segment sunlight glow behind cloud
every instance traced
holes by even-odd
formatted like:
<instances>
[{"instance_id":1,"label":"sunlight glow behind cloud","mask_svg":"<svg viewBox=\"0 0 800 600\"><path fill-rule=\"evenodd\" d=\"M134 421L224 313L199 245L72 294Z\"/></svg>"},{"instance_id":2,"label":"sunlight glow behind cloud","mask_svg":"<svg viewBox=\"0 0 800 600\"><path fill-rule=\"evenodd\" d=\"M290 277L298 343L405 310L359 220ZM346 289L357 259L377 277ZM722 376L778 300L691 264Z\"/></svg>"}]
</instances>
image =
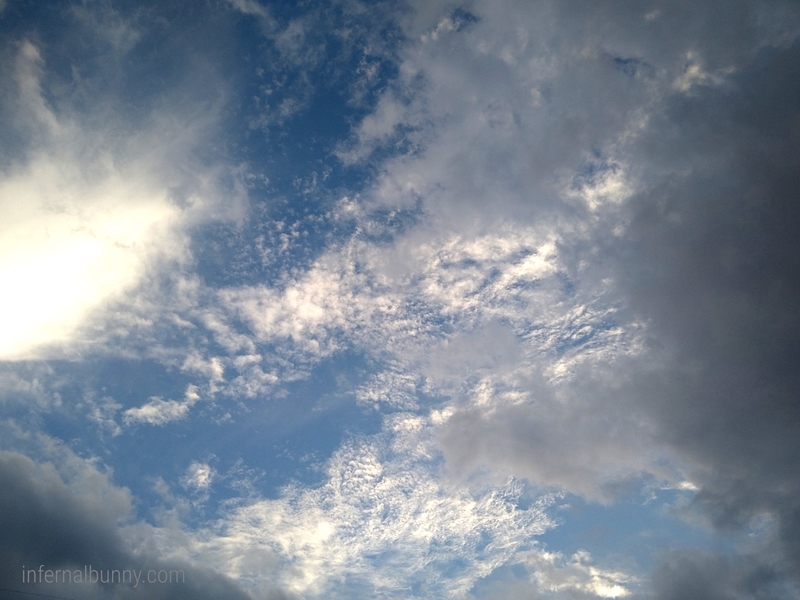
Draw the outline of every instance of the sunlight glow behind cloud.
<instances>
[{"instance_id":1,"label":"sunlight glow behind cloud","mask_svg":"<svg viewBox=\"0 0 800 600\"><path fill-rule=\"evenodd\" d=\"M84 319L104 302L117 297L134 287L152 263L154 250L164 251L164 241L178 246L179 241L172 230L179 212L162 191L147 189L143 182L125 181L114 173L105 173L87 183L81 176L81 165L41 156L26 169L0 181L0 202L3 208L0 242L0 278L6 291L0 299L0 327L3 331L0 358L30 358L41 345L67 341Z\"/></svg>"}]
</instances>

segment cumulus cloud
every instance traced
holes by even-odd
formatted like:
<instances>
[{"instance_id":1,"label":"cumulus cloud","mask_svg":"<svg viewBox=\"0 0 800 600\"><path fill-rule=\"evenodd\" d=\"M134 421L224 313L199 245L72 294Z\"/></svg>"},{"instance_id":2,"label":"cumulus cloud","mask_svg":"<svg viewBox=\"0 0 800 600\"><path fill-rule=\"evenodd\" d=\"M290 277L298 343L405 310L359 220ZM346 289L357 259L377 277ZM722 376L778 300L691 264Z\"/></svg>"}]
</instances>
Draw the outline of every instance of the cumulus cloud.
<instances>
[{"instance_id":1,"label":"cumulus cloud","mask_svg":"<svg viewBox=\"0 0 800 600\"><path fill-rule=\"evenodd\" d=\"M656 598L667 600L686 598L705 598L717 600L759 596L779 599L795 597L798 591L796 584L788 583L779 576L777 565L769 560L767 556L722 556L700 551L670 552L653 575L653 586Z\"/></svg>"},{"instance_id":2,"label":"cumulus cloud","mask_svg":"<svg viewBox=\"0 0 800 600\"><path fill-rule=\"evenodd\" d=\"M791 466L800 451L793 432L799 422L796 402L800 381L789 357L798 355L798 265L793 233L800 219L796 205L798 140L796 129L798 88L794 81L800 57L797 42L788 48L766 48L730 78L729 87L707 87L670 103L662 118L677 132L672 141L647 139L653 168L672 175L652 180L652 185L630 202L631 228L616 249L616 276L634 311L648 319L660 363L648 365L648 375L630 376L632 395L656 425L659 437L693 460L699 473L692 479L702 487L696 502L721 529L741 527L761 511L767 511L781 524L778 536L795 581L798 575L797 548L793 541L797 525L796 489L800 482Z\"/></svg>"},{"instance_id":3,"label":"cumulus cloud","mask_svg":"<svg viewBox=\"0 0 800 600\"><path fill-rule=\"evenodd\" d=\"M537 598L616 598L635 597L641 582L627 573L596 567L591 556L587 551L580 551L567 558L560 553L548 552L528 552L520 555L521 561L512 567L500 570L482 581L471 590L470 597L491 600L510 600L516 598L530 599Z\"/></svg>"},{"instance_id":4,"label":"cumulus cloud","mask_svg":"<svg viewBox=\"0 0 800 600\"><path fill-rule=\"evenodd\" d=\"M540 382L529 390L529 401L501 404L494 393L482 401L479 397L473 407L460 409L451 416L442 432L442 442L451 467L461 473L492 465L505 471L527 477L542 485L565 489L592 499L608 502L614 499L616 488L629 479L648 473L671 479L676 476L657 464L670 454L655 444L639 414L615 405L612 399L600 397L586 389L553 394Z\"/></svg>"}]
</instances>

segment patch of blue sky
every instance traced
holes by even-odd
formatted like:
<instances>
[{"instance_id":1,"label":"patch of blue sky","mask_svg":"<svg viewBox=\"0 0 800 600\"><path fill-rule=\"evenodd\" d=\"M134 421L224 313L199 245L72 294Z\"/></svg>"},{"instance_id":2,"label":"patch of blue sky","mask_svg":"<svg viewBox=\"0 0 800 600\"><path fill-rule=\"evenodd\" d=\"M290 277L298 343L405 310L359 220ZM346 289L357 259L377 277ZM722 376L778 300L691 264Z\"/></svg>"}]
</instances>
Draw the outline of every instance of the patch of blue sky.
<instances>
[{"instance_id":1,"label":"patch of blue sky","mask_svg":"<svg viewBox=\"0 0 800 600\"><path fill-rule=\"evenodd\" d=\"M572 180L573 189L581 189L585 187L594 185L600 181L609 174L614 174L618 172L621 167L617 163L598 148L593 148L589 158L577 168Z\"/></svg>"},{"instance_id":2,"label":"patch of blue sky","mask_svg":"<svg viewBox=\"0 0 800 600\"><path fill-rule=\"evenodd\" d=\"M296 34L303 36L305 56L290 57L290 49L276 47L276 40L252 30L254 18L242 17L241 27L251 29L250 33L254 38L246 60L251 77L243 92L243 98L253 98L239 109L239 126L251 129L250 133L241 131L247 142L241 149L241 158L254 164L267 164L270 168L269 178L277 191L289 190L297 179L306 179L316 171L319 177L327 171L329 189L350 189L363 183L363 173L356 170L344 170L333 154L336 145L348 137L353 125L373 110L380 93L398 73L394 51L401 38L399 31L389 20L383 20L368 11L359 15L346 12L341 5L299 5L280 3L268 8L284 32L291 32L292 22L302 23L305 18L311 23ZM284 114L271 117L271 106L285 106L291 102L293 109L284 109Z\"/></svg>"},{"instance_id":3,"label":"patch of blue sky","mask_svg":"<svg viewBox=\"0 0 800 600\"><path fill-rule=\"evenodd\" d=\"M377 207L370 212L367 217L369 224L369 228L359 232L359 238L369 243L378 245L391 243L415 226L419 224L423 216L422 202L418 201L411 207L388 208Z\"/></svg>"},{"instance_id":4,"label":"patch of blue sky","mask_svg":"<svg viewBox=\"0 0 800 600\"><path fill-rule=\"evenodd\" d=\"M319 365L307 379L287 384L281 394L236 407L201 401L193 406L186 416L163 424L130 423L114 436L99 428L87 427L85 412L89 411L84 386L73 385L61 390L63 408L42 414L35 425L37 430L56 439L62 439L74 453L87 458L98 455L113 472L115 484L130 488L140 502L141 519L156 519L160 510L184 499L192 500L193 510L184 515L187 525L199 525L231 502L253 494L262 498L278 498L286 485L317 486L325 480L324 462L347 438L376 434L381 429L381 414L370 407L355 404L349 392L353 381L343 381L339 374L346 373L350 379L361 371L358 356L347 355L334 358ZM120 377L108 376L100 381L107 384L103 393L115 394L124 400L126 395L140 398L131 407L142 404L150 390L134 389L137 381L150 381L166 399L168 389L182 394L180 377L165 377L160 365L148 365L151 370L134 373L129 363L120 370ZM211 481L207 488L194 488L184 482L193 464L208 465L211 470ZM115 411L118 422L126 406ZM220 409L227 410L231 418L223 419Z\"/></svg>"},{"instance_id":5,"label":"patch of blue sky","mask_svg":"<svg viewBox=\"0 0 800 600\"><path fill-rule=\"evenodd\" d=\"M630 77L634 77L637 73L638 67L641 61L634 58L613 57L613 63L617 69L624 74Z\"/></svg>"},{"instance_id":6,"label":"patch of blue sky","mask_svg":"<svg viewBox=\"0 0 800 600\"><path fill-rule=\"evenodd\" d=\"M507 290L511 292L518 292L531 291L540 288L546 284L540 279L529 279L527 280L519 280L509 283L506 287Z\"/></svg>"},{"instance_id":7,"label":"patch of blue sky","mask_svg":"<svg viewBox=\"0 0 800 600\"><path fill-rule=\"evenodd\" d=\"M450 18L456 31L461 31L479 22L479 17L461 7L458 7L451 13Z\"/></svg>"},{"instance_id":8,"label":"patch of blue sky","mask_svg":"<svg viewBox=\"0 0 800 600\"><path fill-rule=\"evenodd\" d=\"M336 147L348 140L352 126L373 109L379 93L398 72L391 54L369 55L363 44L344 45L335 34L337 22L317 41L322 53L312 64L286 65L273 52L258 49L265 44L256 39L246 68L260 74L241 95L255 99L240 108L234 126L238 130L232 138L246 141L231 152L245 167L251 211L242 224L205 224L193 234L193 249L198 271L207 283L214 285L244 284L276 280L290 269L305 269L333 243L350 235L355 229L333 215L336 203L345 195L356 195L371 185L376 173L371 163L344 165L335 154ZM370 76L354 103L352 78L365 61L371 63ZM376 214L375 220L383 221L384 228L405 227L408 215L395 213L387 220ZM293 104L292 113L273 120L267 103ZM244 18L241 27L252 27L252 19ZM382 39L391 46L392 35L388 35ZM340 13L338 25L345 27ZM257 38L259 31L248 33Z\"/></svg>"},{"instance_id":9,"label":"patch of blue sky","mask_svg":"<svg viewBox=\"0 0 800 600\"><path fill-rule=\"evenodd\" d=\"M92 357L80 362L54 360L48 362L46 372L31 372L31 383L49 397L36 402L40 413L51 413L54 419L65 419L69 421L85 417L91 409L92 404L106 397L119 404L118 411L139 406L153 396L182 398L187 386L193 382L193 378L174 369L170 369L160 362L146 359L134 360L111 357ZM19 366L12 363L3 365L3 371L20 371ZM4 403L4 411L14 403ZM82 423L73 423L77 428Z\"/></svg>"},{"instance_id":10,"label":"patch of blue sky","mask_svg":"<svg viewBox=\"0 0 800 600\"><path fill-rule=\"evenodd\" d=\"M576 282L566 273L562 271L557 271L554 276L560 284L562 292L565 297L573 297L577 290Z\"/></svg>"},{"instance_id":11,"label":"patch of blue sky","mask_svg":"<svg viewBox=\"0 0 800 600\"><path fill-rule=\"evenodd\" d=\"M398 72L392 51L402 36L389 18L377 24L369 20L379 13L350 14L342 5L270 5L275 28L270 37L255 17L238 14L227 5L198 7L187 10L171 5L138 13L135 3L119 5L107 18L131 18L131 48L122 54L125 69L111 69L97 44L84 44L74 32L81 13L59 5L39 6L29 2L15 2L4 14L0 27L21 37L30 32L29 23L35 20L53 85L43 85L43 94L57 90L68 99L71 111L84 106L88 120L97 109L91 98L101 95L120 126L135 129L134 122L146 120L161 103L224 104L227 87L243 100L223 107L220 134L212 146L196 148L197 157L227 155L231 161L249 166L248 176L259 176L268 184L250 186L249 195L252 204L267 203L269 212L252 211L244 225L204 224L192 232L198 272L211 284L228 284L236 277L242 283L274 276L273 271L262 272L263 263L254 242L264 221L278 223L301 236L283 256L282 267L307 265L326 248L335 227L325 217L345 190L352 194L369 185L370 164L344 166L334 154L335 146L347 140L351 127L374 108L379 93ZM275 35L306 19L312 25L302 29L303 41L319 55L300 57L284 56L288 50L275 48ZM271 112L266 97L273 103L295 107L272 124L262 119ZM374 53L369 37L380 39L381 46ZM181 202L181 189L174 189L175 201ZM83 22L83 33L92 28Z\"/></svg>"},{"instance_id":12,"label":"patch of blue sky","mask_svg":"<svg viewBox=\"0 0 800 600\"><path fill-rule=\"evenodd\" d=\"M246 404L230 398L202 398L190 407L184 416L164 423L124 422L124 411L143 406L155 396L167 401L183 399L187 387L196 379L158 362L145 360L95 359L79 364L51 362L52 375L45 383L59 398L58 406L40 410L35 426L45 434L64 441L81 456L100 456L114 470L116 483L128 487L143 498L152 496L153 479L157 477L175 485L193 462L214 459L217 470L228 471L238 463L264 473L258 492L270 497L291 481L311 486L321 481L318 466L351 434L367 435L379 431L381 423L380 413L353 402L352 390L370 370L362 355L343 352L319 363L306 378L285 384L272 396L249 400ZM212 486L209 490L209 508L236 494L235 490ZM31 419L27 406L6 404L3 411L5 417ZM96 422L96 412L108 409L105 422ZM115 435L104 426L112 422L122 428Z\"/></svg>"},{"instance_id":13,"label":"patch of blue sky","mask_svg":"<svg viewBox=\"0 0 800 600\"><path fill-rule=\"evenodd\" d=\"M591 318L585 321L577 323L577 327L568 327L557 335L553 348L559 357L568 351L580 348L586 349L593 346L602 346L607 344L607 340L600 339L600 335L604 332L608 332L618 328L619 324L612 318L606 316L596 321Z\"/></svg>"},{"instance_id":14,"label":"patch of blue sky","mask_svg":"<svg viewBox=\"0 0 800 600\"><path fill-rule=\"evenodd\" d=\"M295 209L289 209L279 215L263 215L256 221L252 213L244 223L208 223L198 228L192 235L191 247L197 273L205 284L212 287L220 287L261 284L279 287L285 282L289 273L306 270L328 246L329 240L322 229L332 230L333 225L324 221L319 215L315 218L300 214ZM275 213L290 202L276 201L271 207Z\"/></svg>"},{"instance_id":15,"label":"patch of blue sky","mask_svg":"<svg viewBox=\"0 0 800 600\"><path fill-rule=\"evenodd\" d=\"M470 594L476 598L497 598L497 582L518 582L527 584L530 579L530 574L527 568L522 564L516 563L514 564L504 564L494 569L490 575L480 578L473 586L470 590Z\"/></svg>"},{"instance_id":16,"label":"patch of blue sky","mask_svg":"<svg viewBox=\"0 0 800 600\"><path fill-rule=\"evenodd\" d=\"M153 112L172 102L181 102L188 107L195 101L211 104L222 99L222 74L232 72L236 54L236 39L230 35L232 22L226 11L213 13L196 10L183 10L167 4L145 10L136 2L119 2L105 10L94 11L61 3L44 4L22 0L13 3L4 11L0 26L5 33L18 39L32 37L41 49L46 68L41 92L57 111L63 110L91 121L95 117L113 117L117 126L139 124L152 117Z\"/></svg>"},{"instance_id":17,"label":"patch of blue sky","mask_svg":"<svg viewBox=\"0 0 800 600\"><path fill-rule=\"evenodd\" d=\"M242 453L241 457L247 461L250 449L255 457L264 444L273 444L287 456L297 459L315 453L319 457L327 457L347 436L356 432L363 434L378 432L381 418L372 411L356 405L352 400L352 390L368 372L368 365L362 356L355 353L341 352L318 364L306 378L283 385L281 391L272 397L248 403L247 407L234 417L235 427L252 432L243 438Z\"/></svg>"},{"instance_id":18,"label":"patch of blue sky","mask_svg":"<svg viewBox=\"0 0 800 600\"><path fill-rule=\"evenodd\" d=\"M306 378L284 384L274 395L249 401L238 406L227 406L231 418L218 423L199 414L186 423L192 423L195 430L184 444L193 447L185 456L181 468L185 469L194 460L203 460L204 455L214 456L220 471L225 471L240 463L246 467L264 472L257 491L266 497L276 497L284 486L292 482L304 485L317 485L323 480L322 464L349 436L376 434L381 428L381 416L371 408L358 405L352 400L351 389L358 384L357 378L366 371L363 357L350 353L341 353L319 363ZM211 490L211 501L225 499L225 495L217 497L217 490ZM179 468L172 476L172 480L182 474Z\"/></svg>"},{"instance_id":19,"label":"patch of blue sky","mask_svg":"<svg viewBox=\"0 0 800 600\"><path fill-rule=\"evenodd\" d=\"M550 514L558 520L558 526L548 530L538 537L539 542L548 550L561 553L568 557L580 551L588 551L597 563L635 573L649 572L666 552L676 549L693 548L719 551L725 543L721 538L681 517L678 507L693 496L694 492L671 489L655 489L648 487L647 494L636 492L607 505L592 502L568 493L550 509Z\"/></svg>"}]
</instances>

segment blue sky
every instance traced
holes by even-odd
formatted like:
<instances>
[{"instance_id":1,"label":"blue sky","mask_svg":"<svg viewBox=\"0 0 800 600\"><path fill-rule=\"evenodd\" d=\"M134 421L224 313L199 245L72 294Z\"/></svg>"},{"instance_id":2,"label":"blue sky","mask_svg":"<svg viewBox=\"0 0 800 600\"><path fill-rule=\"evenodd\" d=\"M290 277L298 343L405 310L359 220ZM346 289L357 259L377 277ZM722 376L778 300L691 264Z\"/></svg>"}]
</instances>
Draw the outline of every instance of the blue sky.
<instances>
[{"instance_id":1,"label":"blue sky","mask_svg":"<svg viewBox=\"0 0 800 600\"><path fill-rule=\"evenodd\" d=\"M314 599L319 598L654 598L797 598L800 593L798 391L800 266L795 238L800 219L800 10L795 2L742 0L615 2L554 1L262 2L258 0L41 2L4 0L0 2L0 362L0 596L19 592L91 599L168 598ZM19 574L39 568L183 569L186 582L134 589L128 584L30 582Z\"/></svg>"}]
</instances>

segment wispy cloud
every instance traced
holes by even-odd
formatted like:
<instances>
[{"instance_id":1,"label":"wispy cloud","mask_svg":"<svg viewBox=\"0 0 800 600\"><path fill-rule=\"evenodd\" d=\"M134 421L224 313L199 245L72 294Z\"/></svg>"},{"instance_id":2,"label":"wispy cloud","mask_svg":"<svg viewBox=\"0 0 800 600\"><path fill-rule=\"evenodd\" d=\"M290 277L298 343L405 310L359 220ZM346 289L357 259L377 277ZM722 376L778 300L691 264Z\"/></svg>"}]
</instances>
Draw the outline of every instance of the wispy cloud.
<instances>
[{"instance_id":1,"label":"wispy cloud","mask_svg":"<svg viewBox=\"0 0 800 600\"><path fill-rule=\"evenodd\" d=\"M261 562L286 588L309 597L348 597L354 590L367 595L381 594L395 597L410 586L427 588L432 595L461 596L479 579L523 549L535 547L535 537L553 525L546 511L552 500L547 495L533 500L526 509L519 502L526 492L523 484L514 481L495 487L472 487L442 482L437 451L432 442L431 420L402 412L387 420L383 434L348 442L332 456L328 464L326 481L315 490L290 485L277 500L262 500L234 510L219 524L219 529L196 537L191 554L201 560L213 557L232 574L256 584L267 574L248 570L256 566L247 556L267 552L278 561L272 566Z\"/></svg>"}]
</instances>

